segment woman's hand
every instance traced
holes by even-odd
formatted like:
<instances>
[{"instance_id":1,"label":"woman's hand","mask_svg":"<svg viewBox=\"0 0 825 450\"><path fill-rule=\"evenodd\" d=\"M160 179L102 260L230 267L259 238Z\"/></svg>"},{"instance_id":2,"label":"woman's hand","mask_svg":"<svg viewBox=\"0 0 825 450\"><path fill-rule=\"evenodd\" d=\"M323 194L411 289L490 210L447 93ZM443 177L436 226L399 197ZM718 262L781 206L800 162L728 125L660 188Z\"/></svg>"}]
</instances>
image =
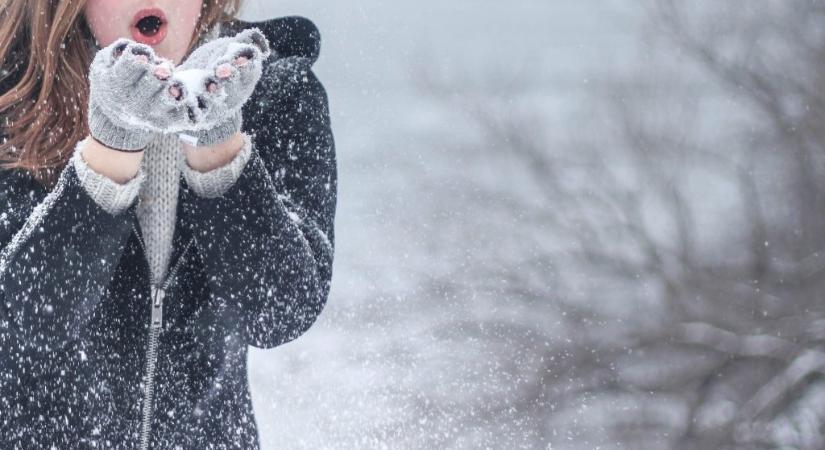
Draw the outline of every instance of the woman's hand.
<instances>
[{"instance_id":1,"label":"woman's hand","mask_svg":"<svg viewBox=\"0 0 825 450\"><path fill-rule=\"evenodd\" d=\"M208 172L221 167L225 166L238 156L244 145L244 140L241 133L237 132L224 141L205 147L195 147L183 142L182 145L187 165L196 171L201 173Z\"/></svg>"},{"instance_id":2,"label":"woman's hand","mask_svg":"<svg viewBox=\"0 0 825 450\"><path fill-rule=\"evenodd\" d=\"M115 151L95 140L86 138L80 142L82 159L90 169L97 173L105 176L119 184L124 184L135 177L139 172L143 155L142 151L127 152L121 151Z\"/></svg>"},{"instance_id":3,"label":"woman's hand","mask_svg":"<svg viewBox=\"0 0 825 450\"><path fill-rule=\"evenodd\" d=\"M119 39L97 53L90 67L89 125L92 137L107 147L123 151L140 151L148 145L158 132L184 132L184 140L193 146L213 146L227 140L241 129L241 108L251 95L261 76L263 62L270 54L269 44L260 29L254 28L240 32L235 36L216 39L196 49L184 63L177 67L170 61L157 56L151 47L126 39Z\"/></svg>"},{"instance_id":4,"label":"woman's hand","mask_svg":"<svg viewBox=\"0 0 825 450\"><path fill-rule=\"evenodd\" d=\"M96 53L90 68L89 126L92 136L98 141L108 147L123 151L140 151L153 139L156 133L162 132L171 125L183 123L187 118L185 104L170 92L170 81L174 68L173 63L156 55L151 47L126 39L119 39Z\"/></svg>"},{"instance_id":5,"label":"woman's hand","mask_svg":"<svg viewBox=\"0 0 825 450\"><path fill-rule=\"evenodd\" d=\"M180 129L183 141L194 147L202 147L213 146L226 141L240 130L242 121L241 109L253 92L262 74L263 61L271 55L268 40L258 28L251 28L243 31L232 37L220 38L202 45L189 56L184 63L177 67L170 80L172 94L180 96L187 109L191 122Z\"/></svg>"}]
</instances>

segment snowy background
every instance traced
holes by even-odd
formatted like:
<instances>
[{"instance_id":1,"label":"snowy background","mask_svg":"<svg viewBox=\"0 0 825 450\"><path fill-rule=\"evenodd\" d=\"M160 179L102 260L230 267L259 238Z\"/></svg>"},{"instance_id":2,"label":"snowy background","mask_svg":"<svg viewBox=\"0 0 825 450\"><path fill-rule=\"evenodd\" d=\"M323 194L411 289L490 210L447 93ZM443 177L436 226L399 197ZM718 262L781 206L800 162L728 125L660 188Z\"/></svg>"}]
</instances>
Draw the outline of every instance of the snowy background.
<instances>
[{"instance_id":1,"label":"snowy background","mask_svg":"<svg viewBox=\"0 0 825 450\"><path fill-rule=\"evenodd\" d=\"M328 89L340 173L332 297L317 324L300 339L270 351L251 349L250 377L263 448L276 449L823 448L825 316L822 312L819 250L825 243L825 176L822 172L823 69L824 16L818 2L784 1L681 2L428 0L414 2L290 0L248 0L242 16L250 21L298 13L313 20L322 32L322 51L314 70Z\"/></svg>"}]
</instances>

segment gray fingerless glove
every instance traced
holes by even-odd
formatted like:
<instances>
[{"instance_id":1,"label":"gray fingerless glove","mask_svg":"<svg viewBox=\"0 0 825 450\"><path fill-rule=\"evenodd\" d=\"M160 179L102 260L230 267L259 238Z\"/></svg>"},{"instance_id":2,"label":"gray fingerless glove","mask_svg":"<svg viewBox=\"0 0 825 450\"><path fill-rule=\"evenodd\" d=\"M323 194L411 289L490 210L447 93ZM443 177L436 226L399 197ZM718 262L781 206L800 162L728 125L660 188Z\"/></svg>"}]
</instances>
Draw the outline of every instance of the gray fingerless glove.
<instances>
[{"instance_id":1,"label":"gray fingerless glove","mask_svg":"<svg viewBox=\"0 0 825 450\"><path fill-rule=\"evenodd\" d=\"M140 151L148 145L158 132L162 132L171 125L182 124L187 120L185 108L180 100L172 96L169 91L169 81L173 68L173 63L157 56L151 47L126 39L119 39L97 53L90 67L89 129L92 136L108 147L127 152ZM158 73L158 68L164 69Z\"/></svg>"},{"instance_id":2,"label":"gray fingerless glove","mask_svg":"<svg viewBox=\"0 0 825 450\"><path fill-rule=\"evenodd\" d=\"M226 140L241 129L242 121L242 107L252 94L261 76L263 63L271 54L269 44L266 38L258 28L252 28L240 32L232 37L223 37L207 43L195 50L175 72L171 81L173 86L183 90L184 102L187 106L190 118L194 118L193 125L188 126L179 133L181 140L195 146L209 146Z\"/></svg>"}]
</instances>

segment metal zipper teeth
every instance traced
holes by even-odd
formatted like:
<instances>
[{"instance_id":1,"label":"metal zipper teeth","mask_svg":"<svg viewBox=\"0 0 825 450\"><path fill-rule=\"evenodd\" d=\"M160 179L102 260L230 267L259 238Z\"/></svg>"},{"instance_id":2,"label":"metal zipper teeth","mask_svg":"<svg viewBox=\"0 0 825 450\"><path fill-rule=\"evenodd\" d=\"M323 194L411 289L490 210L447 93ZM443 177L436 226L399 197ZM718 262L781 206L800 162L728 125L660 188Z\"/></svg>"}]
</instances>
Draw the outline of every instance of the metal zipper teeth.
<instances>
[{"instance_id":1,"label":"metal zipper teeth","mask_svg":"<svg viewBox=\"0 0 825 450\"><path fill-rule=\"evenodd\" d=\"M144 378L146 387L142 411L141 432L141 438L140 448L144 450L148 449L153 402L154 380L156 366L158 337L162 326L163 301L165 294L194 239L191 237L169 274L160 287L151 282L151 272L149 272L151 309L152 309L146 361L146 372ZM133 221L132 226L143 252L145 258L147 257L145 245Z\"/></svg>"}]
</instances>

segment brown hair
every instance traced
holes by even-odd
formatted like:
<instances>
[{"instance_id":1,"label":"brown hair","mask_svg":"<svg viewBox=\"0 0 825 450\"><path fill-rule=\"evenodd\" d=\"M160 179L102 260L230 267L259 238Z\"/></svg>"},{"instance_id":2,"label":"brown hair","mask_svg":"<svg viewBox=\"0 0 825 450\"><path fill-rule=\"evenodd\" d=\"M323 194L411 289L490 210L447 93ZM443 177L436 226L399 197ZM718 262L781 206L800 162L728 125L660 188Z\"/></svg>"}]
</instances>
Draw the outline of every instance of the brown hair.
<instances>
[{"instance_id":1,"label":"brown hair","mask_svg":"<svg viewBox=\"0 0 825 450\"><path fill-rule=\"evenodd\" d=\"M0 169L22 168L28 170L39 183L48 188L53 187L59 174L67 163L77 142L87 135L88 70L90 65L89 42L93 37L83 13L87 0L0 0L0 116L3 120L0 147ZM204 34L219 22L231 20L238 11L242 0L204 0L201 15L189 47L190 52Z\"/></svg>"}]
</instances>

